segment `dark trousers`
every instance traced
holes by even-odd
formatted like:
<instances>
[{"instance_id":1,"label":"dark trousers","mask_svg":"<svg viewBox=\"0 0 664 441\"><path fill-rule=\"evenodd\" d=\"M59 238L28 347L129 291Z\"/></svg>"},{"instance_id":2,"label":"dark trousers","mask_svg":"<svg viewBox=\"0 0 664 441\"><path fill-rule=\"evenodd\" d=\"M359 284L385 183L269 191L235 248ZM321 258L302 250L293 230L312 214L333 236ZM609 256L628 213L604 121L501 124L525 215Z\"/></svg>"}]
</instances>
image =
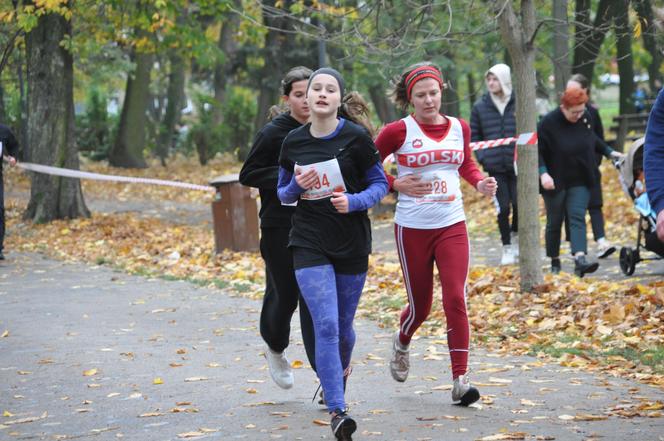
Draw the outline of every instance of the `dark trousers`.
<instances>
[{"instance_id":1,"label":"dark trousers","mask_svg":"<svg viewBox=\"0 0 664 441\"><path fill-rule=\"evenodd\" d=\"M260 320L260 332L263 339L273 351L281 352L289 345L291 318L299 302L300 319L302 335L306 353L310 364L316 371L315 358L315 342L313 324L309 310L301 295L294 273L292 255L288 245L289 228L263 228L259 247L266 266L266 284Z\"/></svg>"},{"instance_id":2,"label":"dark trousers","mask_svg":"<svg viewBox=\"0 0 664 441\"><path fill-rule=\"evenodd\" d=\"M604 219L602 210L603 202L601 182L601 175L598 169L598 179L590 190L590 197L588 205L588 212L590 216L591 224L594 240L596 241L600 238L605 237ZM566 216L565 221L566 240L570 240L569 222Z\"/></svg>"},{"instance_id":3,"label":"dark trousers","mask_svg":"<svg viewBox=\"0 0 664 441\"><path fill-rule=\"evenodd\" d=\"M590 217L594 240L596 241L600 238L605 237L604 220L602 210L603 202L601 180L601 175L598 169L597 174L598 178L594 186L590 190L590 197L588 205L588 210Z\"/></svg>"},{"instance_id":4,"label":"dark trousers","mask_svg":"<svg viewBox=\"0 0 664 441\"><path fill-rule=\"evenodd\" d=\"M587 253L585 213L587 209L590 195L590 191L588 187L582 186L576 186L561 190L555 193L547 192L543 193L543 197L545 205L547 217L545 237L547 257L555 258L559 257L561 237L561 229L565 215L568 217L570 233L569 237L571 242L572 254L579 252Z\"/></svg>"},{"instance_id":5,"label":"dark trousers","mask_svg":"<svg viewBox=\"0 0 664 441\"><path fill-rule=\"evenodd\" d=\"M494 201L498 213L497 218L502 244L507 245L511 243L511 232L518 232L517 188L517 176L513 173L496 173L490 175L496 179L498 186ZM512 223L511 228L509 220L510 212L512 210Z\"/></svg>"},{"instance_id":6,"label":"dark trousers","mask_svg":"<svg viewBox=\"0 0 664 441\"><path fill-rule=\"evenodd\" d=\"M0 252L2 252L3 248L5 233L5 218L4 197L4 189L3 178L1 168L0 170ZM0 161L0 168L2 164ZM2 160L0 157L1 162Z\"/></svg>"}]
</instances>

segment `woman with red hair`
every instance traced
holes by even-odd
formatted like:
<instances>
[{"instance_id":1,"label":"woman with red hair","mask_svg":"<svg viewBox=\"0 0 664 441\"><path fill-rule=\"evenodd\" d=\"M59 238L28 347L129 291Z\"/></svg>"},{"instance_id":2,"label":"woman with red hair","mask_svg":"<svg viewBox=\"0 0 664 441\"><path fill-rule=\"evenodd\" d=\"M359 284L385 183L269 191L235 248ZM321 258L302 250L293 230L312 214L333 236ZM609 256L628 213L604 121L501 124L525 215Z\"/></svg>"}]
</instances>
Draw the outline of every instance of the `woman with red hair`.
<instances>
[{"instance_id":1,"label":"woman with red hair","mask_svg":"<svg viewBox=\"0 0 664 441\"><path fill-rule=\"evenodd\" d=\"M607 157L621 157L620 153L614 151L592 131L591 117L586 108L587 94L582 88L568 88L561 98L560 106L545 116L539 124L538 132L539 154L539 167L541 190L545 205L547 217L545 237L547 255L551 260L551 273L558 274L561 269L559 254L561 235L561 226L565 215L569 217L571 250L575 260L575 274L580 277L598 270L599 263L586 261L587 244L585 216L592 188L597 182L596 176L595 155L596 151Z\"/></svg>"}]
</instances>

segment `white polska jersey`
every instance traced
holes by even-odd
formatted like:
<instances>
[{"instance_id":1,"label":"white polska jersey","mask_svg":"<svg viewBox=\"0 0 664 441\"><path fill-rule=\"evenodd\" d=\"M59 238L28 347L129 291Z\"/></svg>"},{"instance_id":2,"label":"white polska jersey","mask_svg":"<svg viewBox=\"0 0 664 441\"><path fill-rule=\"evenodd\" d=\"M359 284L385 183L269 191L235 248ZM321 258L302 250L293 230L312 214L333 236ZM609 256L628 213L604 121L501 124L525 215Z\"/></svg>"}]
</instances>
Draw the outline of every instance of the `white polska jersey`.
<instances>
[{"instance_id":1,"label":"white polska jersey","mask_svg":"<svg viewBox=\"0 0 664 441\"><path fill-rule=\"evenodd\" d=\"M410 115L403 119L406 126L406 135L403 145L394 153L397 166L398 178L412 174L421 176L422 180L429 185L430 193L422 197L412 197L399 192L395 218L395 223L404 227L422 229L434 229L452 225L465 219L458 169L464 161L464 144L462 126L457 118L447 116L449 122L448 131L440 141L433 140L426 135L413 117Z\"/></svg>"}]
</instances>

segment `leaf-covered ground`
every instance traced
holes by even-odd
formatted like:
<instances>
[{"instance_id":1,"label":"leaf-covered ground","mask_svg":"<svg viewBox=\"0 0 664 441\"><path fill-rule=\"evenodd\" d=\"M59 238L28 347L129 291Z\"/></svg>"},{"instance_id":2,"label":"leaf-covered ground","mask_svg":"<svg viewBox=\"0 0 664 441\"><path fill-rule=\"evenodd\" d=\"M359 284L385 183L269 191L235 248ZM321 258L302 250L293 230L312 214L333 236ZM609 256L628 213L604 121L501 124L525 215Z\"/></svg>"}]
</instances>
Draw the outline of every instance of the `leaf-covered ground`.
<instances>
[{"instance_id":1,"label":"leaf-covered ground","mask_svg":"<svg viewBox=\"0 0 664 441\"><path fill-rule=\"evenodd\" d=\"M545 282L535 293L523 294L519 292L518 272L515 267L498 267L474 266L470 271L468 298L473 344L482 345L497 353L532 354L573 367L604 370L664 388L664 281L654 281L579 279L571 275L545 276ZM111 214L95 214L89 219L79 219L36 225L20 220L28 200L21 197L7 200L8 227L7 250L36 251L55 258L107 265L129 272L191 281L234 291L238 294L258 298L262 295L263 263L258 253L225 252L215 256L213 238L209 226L177 224L163 220L141 217L133 213ZM368 281L358 313L376 320L381 326L395 327L406 297L395 252L385 252L372 255ZM204 168L186 158L179 158L165 169L155 164L145 170L119 170L97 163L84 163L83 168L89 171L176 180L205 184L216 176L237 171L240 165L227 158L216 160ZM213 196L194 191L186 191L165 187L113 184L85 181L83 186L86 197L116 200L118 205L129 200L163 200L208 204ZM622 193L615 170L605 167L603 174L607 231L615 242L634 243L637 217L628 198ZM474 238L496 233L492 204L465 187L464 192L470 233ZM420 332L445 338L445 325L440 300L436 299L431 317ZM29 190L28 177L16 170L9 170L5 189Z\"/></svg>"}]
</instances>

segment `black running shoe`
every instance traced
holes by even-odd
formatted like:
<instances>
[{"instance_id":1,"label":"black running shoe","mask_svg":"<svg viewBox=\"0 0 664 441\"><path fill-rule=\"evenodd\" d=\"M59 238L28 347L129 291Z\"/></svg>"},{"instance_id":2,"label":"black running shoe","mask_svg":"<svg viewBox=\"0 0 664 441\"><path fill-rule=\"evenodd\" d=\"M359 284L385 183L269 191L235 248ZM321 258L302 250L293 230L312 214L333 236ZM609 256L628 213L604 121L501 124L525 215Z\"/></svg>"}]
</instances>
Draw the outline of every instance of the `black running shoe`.
<instances>
[{"instance_id":1,"label":"black running shoe","mask_svg":"<svg viewBox=\"0 0 664 441\"><path fill-rule=\"evenodd\" d=\"M337 440L344 441L352 441L352 434L357 430L357 423L344 411L338 409L332 414L331 423L331 429Z\"/></svg>"},{"instance_id":2,"label":"black running shoe","mask_svg":"<svg viewBox=\"0 0 664 441\"><path fill-rule=\"evenodd\" d=\"M598 269L599 265L596 261L591 263L586 261L585 255L581 255L575 258L575 273L578 277L582 278L586 274L595 272Z\"/></svg>"}]
</instances>

